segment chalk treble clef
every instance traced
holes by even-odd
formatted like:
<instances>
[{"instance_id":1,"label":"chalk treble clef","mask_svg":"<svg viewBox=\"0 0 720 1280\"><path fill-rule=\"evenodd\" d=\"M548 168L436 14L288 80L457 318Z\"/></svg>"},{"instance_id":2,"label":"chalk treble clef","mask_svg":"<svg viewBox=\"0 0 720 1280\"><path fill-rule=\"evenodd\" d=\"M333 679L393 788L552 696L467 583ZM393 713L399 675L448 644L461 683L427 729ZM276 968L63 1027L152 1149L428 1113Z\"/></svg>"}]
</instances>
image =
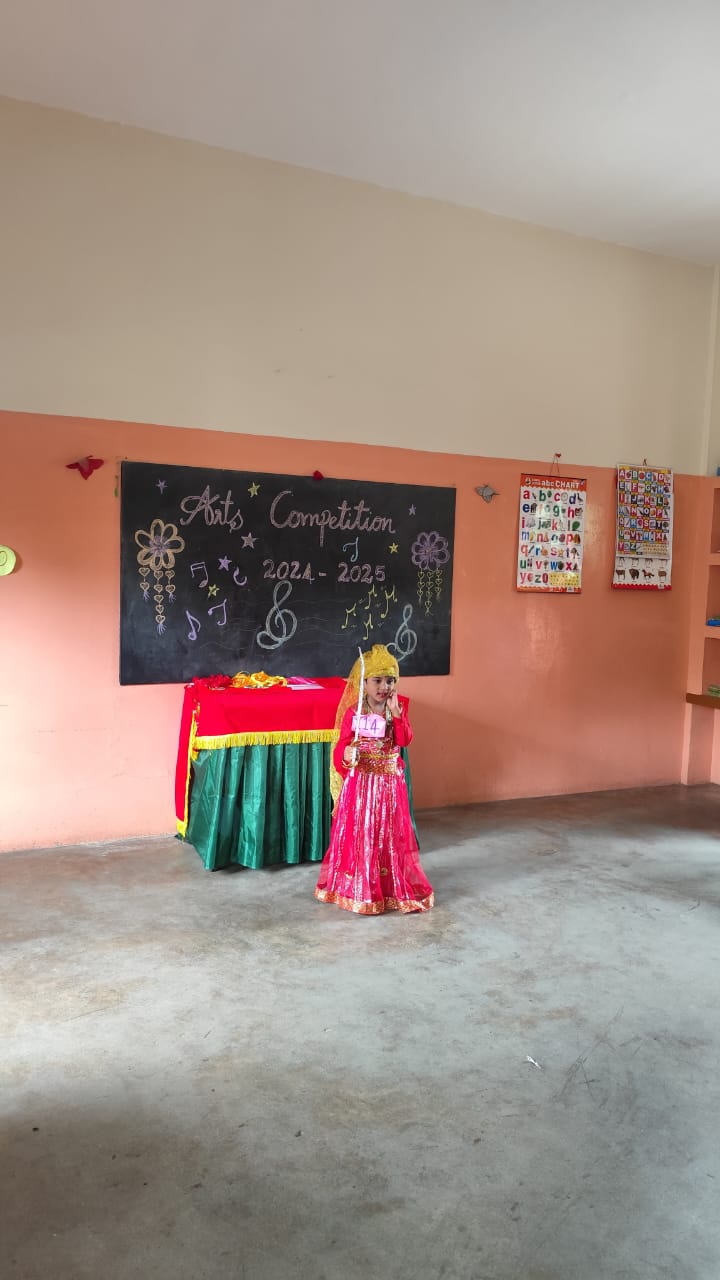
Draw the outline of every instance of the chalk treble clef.
<instances>
[{"instance_id":1,"label":"chalk treble clef","mask_svg":"<svg viewBox=\"0 0 720 1280\"><path fill-rule=\"evenodd\" d=\"M394 641L387 645L388 650L395 651L399 663L412 654L417 646L417 634L408 625L412 618L413 610L412 605L408 604L403 608L403 620L396 633Z\"/></svg>"},{"instance_id":2,"label":"chalk treble clef","mask_svg":"<svg viewBox=\"0 0 720 1280\"><path fill-rule=\"evenodd\" d=\"M283 602L287 600L292 593L292 584L285 579L276 583L273 594L273 607L267 615L264 630L258 633L256 638L259 646L265 649L274 649L278 648L288 641L294 634L297 628L297 618L291 610L281 608Z\"/></svg>"}]
</instances>

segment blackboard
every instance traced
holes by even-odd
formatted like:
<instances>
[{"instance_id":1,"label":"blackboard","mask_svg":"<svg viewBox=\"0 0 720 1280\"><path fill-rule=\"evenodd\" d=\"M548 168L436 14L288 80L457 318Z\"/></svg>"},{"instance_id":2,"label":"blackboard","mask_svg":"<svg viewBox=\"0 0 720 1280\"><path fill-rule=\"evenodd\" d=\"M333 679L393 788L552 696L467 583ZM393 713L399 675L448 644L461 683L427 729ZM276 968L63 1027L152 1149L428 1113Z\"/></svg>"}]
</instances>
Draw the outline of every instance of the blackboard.
<instances>
[{"instance_id":1,"label":"blackboard","mask_svg":"<svg viewBox=\"0 0 720 1280\"><path fill-rule=\"evenodd\" d=\"M120 679L121 684L185 683L196 676L252 671L308 677L346 675L359 649L385 642L396 655L403 675L443 674L449 672L455 489L446 488L127 462L121 468Z\"/></svg>"}]
</instances>

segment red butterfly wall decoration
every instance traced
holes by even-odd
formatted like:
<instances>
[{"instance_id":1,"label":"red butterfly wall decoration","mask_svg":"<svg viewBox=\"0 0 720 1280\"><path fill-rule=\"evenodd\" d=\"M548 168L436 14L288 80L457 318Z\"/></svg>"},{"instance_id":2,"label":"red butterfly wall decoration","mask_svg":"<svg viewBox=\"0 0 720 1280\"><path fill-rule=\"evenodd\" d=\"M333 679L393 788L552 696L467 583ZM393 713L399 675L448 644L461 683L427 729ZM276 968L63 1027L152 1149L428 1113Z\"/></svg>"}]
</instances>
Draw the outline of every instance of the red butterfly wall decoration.
<instances>
[{"instance_id":1,"label":"red butterfly wall decoration","mask_svg":"<svg viewBox=\"0 0 720 1280\"><path fill-rule=\"evenodd\" d=\"M103 459L94 458L91 454L88 456L66 465L67 469L73 469L78 470L84 479L88 479L92 472L100 468L104 463Z\"/></svg>"}]
</instances>

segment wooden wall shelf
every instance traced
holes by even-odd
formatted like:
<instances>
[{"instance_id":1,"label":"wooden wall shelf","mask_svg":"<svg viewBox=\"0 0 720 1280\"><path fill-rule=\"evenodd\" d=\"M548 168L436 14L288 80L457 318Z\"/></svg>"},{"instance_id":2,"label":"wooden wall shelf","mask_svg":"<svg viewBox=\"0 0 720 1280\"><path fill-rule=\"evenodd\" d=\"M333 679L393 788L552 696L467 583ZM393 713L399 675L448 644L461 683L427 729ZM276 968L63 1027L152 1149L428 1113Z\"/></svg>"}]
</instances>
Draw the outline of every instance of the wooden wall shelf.
<instances>
[{"instance_id":1,"label":"wooden wall shelf","mask_svg":"<svg viewBox=\"0 0 720 1280\"><path fill-rule=\"evenodd\" d=\"M708 617L720 617L720 475L707 478L700 497L695 528L696 557L692 574L691 597L688 614L690 626L686 688L697 690L720 687L720 627L707 626ZM686 693L686 704L692 704L686 714L681 777L686 784L720 782L720 738L716 732L720 727L720 719L709 713L720 711L720 697L704 692Z\"/></svg>"},{"instance_id":2,"label":"wooden wall shelf","mask_svg":"<svg viewBox=\"0 0 720 1280\"><path fill-rule=\"evenodd\" d=\"M716 696L705 694L686 693L686 702L696 705L704 706L716 710L720 710L720 696Z\"/></svg>"}]
</instances>

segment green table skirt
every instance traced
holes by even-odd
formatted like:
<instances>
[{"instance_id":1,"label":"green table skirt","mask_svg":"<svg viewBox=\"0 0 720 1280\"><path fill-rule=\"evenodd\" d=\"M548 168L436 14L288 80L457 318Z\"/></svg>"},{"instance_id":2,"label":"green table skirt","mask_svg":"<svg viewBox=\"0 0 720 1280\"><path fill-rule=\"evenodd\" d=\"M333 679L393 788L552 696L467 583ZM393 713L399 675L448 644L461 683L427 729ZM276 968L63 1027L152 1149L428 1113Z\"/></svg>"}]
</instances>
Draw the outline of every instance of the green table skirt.
<instances>
[{"instance_id":1,"label":"green table skirt","mask_svg":"<svg viewBox=\"0 0 720 1280\"><path fill-rule=\"evenodd\" d=\"M314 743L238 747L201 751L194 762L187 836L210 871L236 864L251 868L280 863L296 863L322 860L329 841L331 810L329 785L330 743Z\"/></svg>"},{"instance_id":2,"label":"green table skirt","mask_svg":"<svg viewBox=\"0 0 720 1280\"><path fill-rule=\"evenodd\" d=\"M200 751L194 762L186 840L195 847L207 870L218 870L235 864L254 869L280 863L321 862L329 843L332 803L329 784L331 743L317 743L238 747ZM411 813L413 812L410 773L406 753L403 749Z\"/></svg>"}]
</instances>

